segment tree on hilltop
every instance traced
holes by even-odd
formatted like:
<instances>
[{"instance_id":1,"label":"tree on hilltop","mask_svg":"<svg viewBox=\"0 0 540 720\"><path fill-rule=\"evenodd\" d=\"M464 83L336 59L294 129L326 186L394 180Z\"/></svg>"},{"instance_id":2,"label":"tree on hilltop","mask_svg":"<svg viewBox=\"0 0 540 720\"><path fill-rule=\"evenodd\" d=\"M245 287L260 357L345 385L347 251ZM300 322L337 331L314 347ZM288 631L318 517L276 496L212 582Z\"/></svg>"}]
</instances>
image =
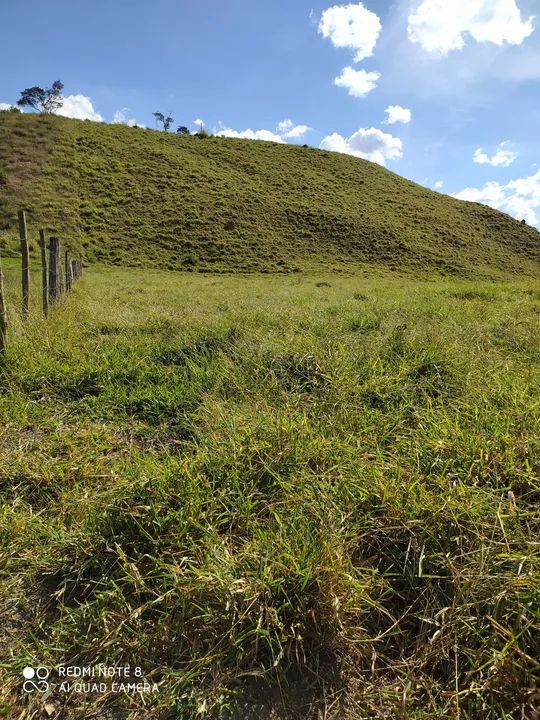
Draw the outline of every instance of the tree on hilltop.
<instances>
[{"instance_id":1,"label":"tree on hilltop","mask_svg":"<svg viewBox=\"0 0 540 720\"><path fill-rule=\"evenodd\" d=\"M63 83L59 79L52 84L51 88L43 88L36 86L24 89L21 93L21 96L17 103L18 107L32 107L43 114L53 114L61 107L63 103L61 94L64 87Z\"/></svg>"},{"instance_id":2,"label":"tree on hilltop","mask_svg":"<svg viewBox=\"0 0 540 720\"><path fill-rule=\"evenodd\" d=\"M174 119L171 115L165 116L160 112L154 112L153 114L157 122L161 123L164 131L168 131L170 127L174 121Z\"/></svg>"},{"instance_id":3,"label":"tree on hilltop","mask_svg":"<svg viewBox=\"0 0 540 720\"><path fill-rule=\"evenodd\" d=\"M179 134L185 134L183 135L190 134L190 133L189 129L185 126L179 126L176 131Z\"/></svg>"}]
</instances>

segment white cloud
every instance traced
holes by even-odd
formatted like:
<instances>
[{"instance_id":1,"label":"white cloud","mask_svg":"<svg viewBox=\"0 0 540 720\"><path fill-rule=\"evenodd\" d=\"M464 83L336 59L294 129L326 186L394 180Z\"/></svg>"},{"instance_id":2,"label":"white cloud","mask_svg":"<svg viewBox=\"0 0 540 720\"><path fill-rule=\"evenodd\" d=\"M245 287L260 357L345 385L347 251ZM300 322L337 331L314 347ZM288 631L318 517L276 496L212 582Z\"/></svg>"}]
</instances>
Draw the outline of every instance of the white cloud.
<instances>
[{"instance_id":1,"label":"white cloud","mask_svg":"<svg viewBox=\"0 0 540 720\"><path fill-rule=\"evenodd\" d=\"M499 145L495 154L490 157L481 148L477 148L473 156L473 161L477 164L488 164L494 167L508 167L515 161L518 156L518 153L505 149L507 142L501 142Z\"/></svg>"},{"instance_id":2,"label":"white cloud","mask_svg":"<svg viewBox=\"0 0 540 720\"><path fill-rule=\"evenodd\" d=\"M349 95L355 97L364 97L376 87L380 74L376 72L368 72L364 70L355 70L349 66L344 68L340 76L334 78L334 84L340 87L348 88Z\"/></svg>"},{"instance_id":3,"label":"white cloud","mask_svg":"<svg viewBox=\"0 0 540 720\"><path fill-rule=\"evenodd\" d=\"M329 38L336 48L349 48L355 52L355 63L372 56L382 27L379 17L368 9L361 2L356 4L338 5L326 9L322 14L317 31L325 38Z\"/></svg>"},{"instance_id":4,"label":"white cloud","mask_svg":"<svg viewBox=\"0 0 540 720\"><path fill-rule=\"evenodd\" d=\"M234 129L226 127L220 121L218 129L214 131L217 136L245 139L270 141L282 144L288 139L292 139L299 138L312 129L312 128L304 124L297 125L290 119L286 119L278 123L275 133L267 129L255 130L249 128L243 131L238 131Z\"/></svg>"},{"instance_id":5,"label":"white cloud","mask_svg":"<svg viewBox=\"0 0 540 720\"><path fill-rule=\"evenodd\" d=\"M255 131L249 129L242 131L238 131L231 128L223 128L214 133L218 136L242 139L260 140L267 141L272 141L278 143L285 143L281 136L264 129Z\"/></svg>"},{"instance_id":6,"label":"white cloud","mask_svg":"<svg viewBox=\"0 0 540 720\"><path fill-rule=\"evenodd\" d=\"M62 107L57 110L56 114L66 117L83 120L86 119L103 122L103 118L94 108L90 98L81 94L62 97ZM0 110L8 110L13 106L10 104L0 103Z\"/></svg>"},{"instance_id":7,"label":"white cloud","mask_svg":"<svg viewBox=\"0 0 540 720\"><path fill-rule=\"evenodd\" d=\"M309 131L313 129L306 125L297 125L289 118L278 123L276 131L282 138L287 139L299 138L306 134Z\"/></svg>"},{"instance_id":8,"label":"white cloud","mask_svg":"<svg viewBox=\"0 0 540 720\"><path fill-rule=\"evenodd\" d=\"M294 122L290 119L286 119L278 123L276 130L279 134L290 131L294 126Z\"/></svg>"},{"instance_id":9,"label":"white cloud","mask_svg":"<svg viewBox=\"0 0 540 720\"><path fill-rule=\"evenodd\" d=\"M485 204L507 213L520 220L525 219L530 225L538 225L539 221L538 212L540 208L540 170L531 176L510 181L507 185L502 185L497 182L489 182L482 188L467 188L455 194L456 198Z\"/></svg>"},{"instance_id":10,"label":"white cloud","mask_svg":"<svg viewBox=\"0 0 540 720\"><path fill-rule=\"evenodd\" d=\"M57 114L67 117L82 120L86 119L101 122L103 121L103 117L94 109L92 102L90 98L81 94L67 96L62 98L62 107L58 109Z\"/></svg>"},{"instance_id":11,"label":"white cloud","mask_svg":"<svg viewBox=\"0 0 540 720\"><path fill-rule=\"evenodd\" d=\"M426 51L446 55L453 50L459 50L464 47L466 34L470 35L477 43L492 43L499 46L505 44L520 45L533 31L533 16L524 21L515 0L440 0L422 0L415 10L408 18L408 35L410 40L421 45Z\"/></svg>"},{"instance_id":12,"label":"white cloud","mask_svg":"<svg viewBox=\"0 0 540 720\"><path fill-rule=\"evenodd\" d=\"M193 121L193 125L197 126L199 129L202 125L203 128L205 124L205 121L199 118Z\"/></svg>"},{"instance_id":13,"label":"white cloud","mask_svg":"<svg viewBox=\"0 0 540 720\"><path fill-rule=\"evenodd\" d=\"M434 185L434 189L438 190L443 188L444 182L441 180L438 181L436 181Z\"/></svg>"},{"instance_id":14,"label":"white cloud","mask_svg":"<svg viewBox=\"0 0 540 720\"><path fill-rule=\"evenodd\" d=\"M313 129L309 126L305 125L297 125L287 132L281 135L283 136L281 137L290 139L299 138L306 134Z\"/></svg>"},{"instance_id":15,"label":"white cloud","mask_svg":"<svg viewBox=\"0 0 540 720\"><path fill-rule=\"evenodd\" d=\"M407 108L402 107L398 105L392 105L387 107L385 111L388 117L384 124L389 124L402 123L407 124L411 122L412 116L411 110Z\"/></svg>"},{"instance_id":16,"label":"white cloud","mask_svg":"<svg viewBox=\"0 0 540 720\"><path fill-rule=\"evenodd\" d=\"M129 118L127 114L129 108L122 108L121 110L117 110L114 115L112 122L114 124L120 124L125 125L131 127L145 127L142 125L138 124L135 118Z\"/></svg>"},{"instance_id":17,"label":"white cloud","mask_svg":"<svg viewBox=\"0 0 540 720\"><path fill-rule=\"evenodd\" d=\"M347 139L337 133L327 136L320 142L320 148L343 153L366 159L384 166L387 160L397 160L403 158L402 141L398 138L375 128L361 128Z\"/></svg>"}]
</instances>

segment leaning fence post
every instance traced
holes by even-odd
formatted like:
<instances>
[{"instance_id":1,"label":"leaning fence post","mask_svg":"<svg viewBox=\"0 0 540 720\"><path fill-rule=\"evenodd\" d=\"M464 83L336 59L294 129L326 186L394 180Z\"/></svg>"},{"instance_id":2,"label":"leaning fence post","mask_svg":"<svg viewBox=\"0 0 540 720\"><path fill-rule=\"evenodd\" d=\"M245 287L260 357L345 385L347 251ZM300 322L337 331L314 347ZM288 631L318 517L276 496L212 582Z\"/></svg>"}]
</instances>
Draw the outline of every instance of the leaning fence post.
<instances>
[{"instance_id":1,"label":"leaning fence post","mask_svg":"<svg viewBox=\"0 0 540 720\"><path fill-rule=\"evenodd\" d=\"M5 353L7 338L7 315L4 295L3 274L1 259L0 260L0 355L4 355Z\"/></svg>"},{"instance_id":2,"label":"leaning fence post","mask_svg":"<svg viewBox=\"0 0 540 720\"><path fill-rule=\"evenodd\" d=\"M45 234L44 230L39 230L39 244L41 252L42 285L42 298L43 312L46 318L48 316L49 296L49 288L48 273L46 251L46 247Z\"/></svg>"},{"instance_id":3,"label":"leaning fence post","mask_svg":"<svg viewBox=\"0 0 540 720\"><path fill-rule=\"evenodd\" d=\"M21 209L18 213L18 217L20 242L22 261L22 310L24 319L28 316L29 306L29 289L30 285L29 280L29 251L27 235L27 231L25 211Z\"/></svg>"}]
</instances>

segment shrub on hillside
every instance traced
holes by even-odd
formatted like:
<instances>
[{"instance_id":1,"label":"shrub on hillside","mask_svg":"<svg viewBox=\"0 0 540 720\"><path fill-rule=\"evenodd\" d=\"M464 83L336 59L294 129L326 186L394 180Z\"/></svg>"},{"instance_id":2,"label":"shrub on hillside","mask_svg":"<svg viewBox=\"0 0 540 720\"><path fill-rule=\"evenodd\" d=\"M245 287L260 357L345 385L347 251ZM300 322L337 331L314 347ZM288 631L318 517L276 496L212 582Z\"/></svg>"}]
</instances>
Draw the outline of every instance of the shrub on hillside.
<instances>
[{"instance_id":1,"label":"shrub on hillside","mask_svg":"<svg viewBox=\"0 0 540 720\"><path fill-rule=\"evenodd\" d=\"M197 265L199 260L197 255L194 253L188 253L183 260L183 265L192 267L196 265Z\"/></svg>"}]
</instances>

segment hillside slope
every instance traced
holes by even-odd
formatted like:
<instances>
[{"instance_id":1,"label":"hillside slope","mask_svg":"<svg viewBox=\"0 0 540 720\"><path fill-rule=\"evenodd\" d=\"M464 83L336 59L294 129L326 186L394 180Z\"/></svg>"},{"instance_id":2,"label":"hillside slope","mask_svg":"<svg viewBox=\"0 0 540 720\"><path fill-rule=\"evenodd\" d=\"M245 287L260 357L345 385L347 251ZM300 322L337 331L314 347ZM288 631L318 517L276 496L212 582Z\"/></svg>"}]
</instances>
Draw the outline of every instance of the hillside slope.
<instances>
[{"instance_id":1,"label":"hillside slope","mask_svg":"<svg viewBox=\"0 0 540 720\"><path fill-rule=\"evenodd\" d=\"M181 137L156 131L2 111L0 115L0 251L6 255L17 248L16 209L27 207L34 238L40 226L48 227L73 247L82 246L86 260L119 264L202 270L280 271L321 265L372 264L413 271L434 270L451 274L537 273L540 266L540 233L486 206L467 203L430 191L369 162L344 155L296 146L220 138Z\"/></svg>"}]
</instances>

